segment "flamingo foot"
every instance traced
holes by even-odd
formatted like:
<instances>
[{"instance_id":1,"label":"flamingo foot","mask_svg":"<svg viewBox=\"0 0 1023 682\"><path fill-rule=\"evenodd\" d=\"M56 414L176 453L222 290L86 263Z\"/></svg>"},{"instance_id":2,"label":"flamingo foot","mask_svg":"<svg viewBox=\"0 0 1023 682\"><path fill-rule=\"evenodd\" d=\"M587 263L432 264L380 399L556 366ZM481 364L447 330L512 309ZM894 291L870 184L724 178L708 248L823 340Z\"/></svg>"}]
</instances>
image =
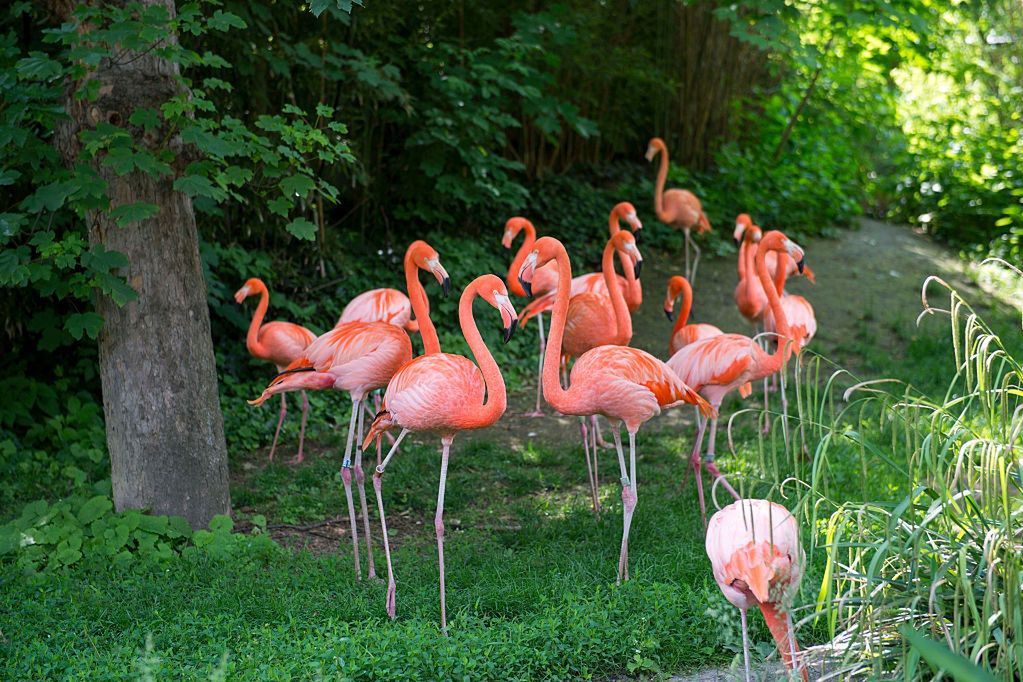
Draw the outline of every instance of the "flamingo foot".
<instances>
[{"instance_id":1,"label":"flamingo foot","mask_svg":"<svg viewBox=\"0 0 1023 682\"><path fill-rule=\"evenodd\" d=\"M390 580L388 584L386 599L386 609L389 618L393 620L396 618L396 586L393 580Z\"/></svg>"},{"instance_id":2,"label":"flamingo foot","mask_svg":"<svg viewBox=\"0 0 1023 682\"><path fill-rule=\"evenodd\" d=\"M285 463L289 466L295 466L301 464L304 460L303 452L299 452L296 456L289 459Z\"/></svg>"},{"instance_id":3,"label":"flamingo foot","mask_svg":"<svg viewBox=\"0 0 1023 682\"><path fill-rule=\"evenodd\" d=\"M731 484L727 480L725 476L721 472L713 461L707 461L704 465L708 472L714 477L715 481L719 480L724 488L737 500L741 499L739 495Z\"/></svg>"},{"instance_id":4,"label":"flamingo foot","mask_svg":"<svg viewBox=\"0 0 1023 682\"><path fill-rule=\"evenodd\" d=\"M543 417L548 416L543 411L538 409L530 412L523 413L522 417L533 418Z\"/></svg>"}]
</instances>

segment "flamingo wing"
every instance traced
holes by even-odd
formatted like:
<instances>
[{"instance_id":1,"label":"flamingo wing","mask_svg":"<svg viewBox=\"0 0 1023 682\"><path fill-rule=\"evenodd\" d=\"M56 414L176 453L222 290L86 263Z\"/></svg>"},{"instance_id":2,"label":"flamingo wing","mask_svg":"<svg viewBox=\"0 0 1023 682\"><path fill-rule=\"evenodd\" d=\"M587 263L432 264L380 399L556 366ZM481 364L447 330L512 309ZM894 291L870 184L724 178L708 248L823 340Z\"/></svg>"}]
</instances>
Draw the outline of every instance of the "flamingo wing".
<instances>
[{"instance_id":1,"label":"flamingo wing","mask_svg":"<svg viewBox=\"0 0 1023 682\"><path fill-rule=\"evenodd\" d=\"M486 385L480 369L468 358L454 354L439 353L419 357L401 367L388 384L384 401L393 422L410 430L449 432L470 428L484 402Z\"/></svg>"},{"instance_id":2,"label":"flamingo wing","mask_svg":"<svg viewBox=\"0 0 1023 682\"><path fill-rule=\"evenodd\" d=\"M338 321L338 325L348 322L360 321L365 322L384 322L405 328L409 323L412 312L410 300L404 293L395 289L387 288L380 288L367 291L360 294L351 300L344 309Z\"/></svg>"},{"instance_id":3,"label":"flamingo wing","mask_svg":"<svg viewBox=\"0 0 1023 682\"><path fill-rule=\"evenodd\" d=\"M350 322L339 326L319 337L308 347L303 357L295 361L294 366L310 366L321 372L328 372L337 377L335 388L360 393L377 388L383 388L398 369L412 358L411 343L407 334L403 329L384 322Z\"/></svg>"},{"instance_id":4,"label":"flamingo wing","mask_svg":"<svg viewBox=\"0 0 1023 682\"><path fill-rule=\"evenodd\" d=\"M267 355L264 359L271 361L279 367L284 367L302 355L305 349L317 338L312 332L302 326L288 322L274 321L263 324L259 329L258 334L259 343L267 351Z\"/></svg>"},{"instance_id":5,"label":"flamingo wing","mask_svg":"<svg viewBox=\"0 0 1023 682\"><path fill-rule=\"evenodd\" d=\"M668 360L667 365L686 383L699 391L708 386L728 386L734 383L742 384L747 382L749 378L744 378L752 368L759 347L751 338L737 334L722 334L693 343L684 347Z\"/></svg>"}]
</instances>

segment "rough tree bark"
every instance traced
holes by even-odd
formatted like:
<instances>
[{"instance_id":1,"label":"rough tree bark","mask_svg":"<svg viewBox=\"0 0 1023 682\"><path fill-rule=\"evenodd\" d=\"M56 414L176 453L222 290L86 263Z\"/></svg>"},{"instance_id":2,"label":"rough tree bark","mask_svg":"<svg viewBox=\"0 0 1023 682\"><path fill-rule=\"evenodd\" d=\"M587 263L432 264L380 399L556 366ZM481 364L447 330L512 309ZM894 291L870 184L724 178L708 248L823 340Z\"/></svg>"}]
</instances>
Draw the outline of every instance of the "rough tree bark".
<instances>
[{"instance_id":1,"label":"rough tree bark","mask_svg":"<svg viewBox=\"0 0 1023 682\"><path fill-rule=\"evenodd\" d=\"M173 177L156 177L137 172L120 176L97 164L96 169L107 182L112 207L142 201L160 207L156 217L118 228L104 211L87 215L90 241L126 254L130 262L123 274L140 296L121 308L106 296L99 296L95 307L105 320L99 339L99 360L114 499L116 509L148 509L156 513L182 515L195 527L205 526L212 516L229 512L227 459L205 287L199 254L195 219L191 198L173 189ZM103 121L127 128L136 139L149 146L168 145L181 157L182 143L176 135L165 141L160 131L148 137L127 122L132 112L139 107L156 109L179 90L177 65L152 54L120 54L116 64L107 59L90 77L100 80L100 98L93 103L74 99L75 84L69 84L65 103L70 119L57 136L57 145L66 163L75 164L79 157L79 133ZM68 19L73 2L50 0L49 9L64 21ZM174 16L174 0L140 0L143 5L164 6Z\"/></svg>"}]
</instances>

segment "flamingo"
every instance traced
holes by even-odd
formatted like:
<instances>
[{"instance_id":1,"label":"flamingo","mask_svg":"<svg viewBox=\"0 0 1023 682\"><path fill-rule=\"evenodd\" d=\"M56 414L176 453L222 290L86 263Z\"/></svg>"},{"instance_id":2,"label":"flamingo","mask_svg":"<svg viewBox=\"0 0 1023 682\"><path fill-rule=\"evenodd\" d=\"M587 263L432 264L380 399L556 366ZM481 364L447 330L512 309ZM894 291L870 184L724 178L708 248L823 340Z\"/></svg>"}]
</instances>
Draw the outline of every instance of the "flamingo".
<instances>
[{"instance_id":1,"label":"flamingo","mask_svg":"<svg viewBox=\"0 0 1023 682\"><path fill-rule=\"evenodd\" d=\"M504 414L507 404L505 384L500 369L480 335L471 309L475 298L480 297L500 312L506 343L517 326L517 316L503 282L496 275L482 275L465 287L459 302L459 319L462 332L479 366L464 356L442 353L421 356L403 366L389 381L384 400L384 410L377 415L368 432L364 445L380 434L396 426L402 428L388 455L376 468L374 486L380 516L388 574L386 605L388 615L394 619L396 611L396 592L382 497L382 476L398 445L409 431L435 433L441 437L442 449L435 528L438 552L442 630L447 633L445 579L443 507L450 446L457 432L491 426Z\"/></svg>"},{"instance_id":2,"label":"flamingo","mask_svg":"<svg viewBox=\"0 0 1023 682\"><path fill-rule=\"evenodd\" d=\"M531 250L536 239L536 231L533 223L524 217L516 216L506 221L502 242L504 248L509 249L520 232L525 232L524 238L510 266L506 280L509 291L516 296L525 297L525 293L517 279L517 273L527 253ZM539 417L544 416L541 406L542 388L540 379L545 345L545 336L542 313L541 311L536 314L538 323L539 343L536 403L534 411L524 414L528 417ZM541 294L554 291L558 276L552 264L537 274L536 291Z\"/></svg>"},{"instance_id":3,"label":"flamingo","mask_svg":"<svg viewBox=\"0 0 1023 682\"><path fill-rule=\"evenodd\" d=\"M807 669L797 661L798 645L791 626L790 608L803 572L805 560L798 538L798 524L792 514L781 505L761 499L745 499L733 503L717 512L710 521L706 535L706 550L712 564L714 577L726 599L740 610L743 635L743 647L746 681L751 680L747 623L747 609L756 604L760 609L788 670L798 669L804 682L808 681Z\"/></svg>"},{"instance_id":4,"label":"flamingo","mask_svg":"<svg viewBox=\"0 0 1023 682\"><path fill-rule=\"evenodd\" d=\"M524 308L520 317L520 326L524 327L532 317L553 309L555 294L553 289L542 289L547 276L539 274L538 286L534 293L534 299ZM638 241L638 235L642 227L634 206L628 202L620 202L612 210L609 216L609 236L613 236L621 230L620 220L624 219ZM625 293L625 298L630 312L636 312L642 303L642 291L639 278L634 276L631 264L627 259L621 259L624 276L618 276ZM583 274L572 279L571 296L586 292L609 295L602 271ZM525 242L520 249L520 255L528 251Z\"/></svg>"},{"instance_id":5,"label":"flamingo","mask_svg":"<svg viewBox=\"0 0 1023 682\"><path fill-rule=\"evenodd\" d=\"M685 346L669 359L667 364L685 383L693 387L708 401L716 413L727 394L737 389L743 398L751 393L751 382L765 378L779 371L792 352L789 326L776 289L772 284L766 267L765 254L771 251L784 253L793 258L800 269L803 265L804 251L779 231L770 231L761 239L755 258L755 270L766 293L778 327L779 342L774 353L769 355L754 339L738 334L722 334ZM702 519L706 527L706 512L702 484L700 452L707 423L706 418L697 422L697 433L691 456L692 467L695 474ZM710 435L706 457L706 468L738 500L738 495L714 464L714 454L717 420L716 415L711 421Z\"/></svg>"},{"instance_id":6,"label":"flamingo","mask_svg":"<svg viewBox=\"0 0 1023 682\"><path fill-rule=\"evenodd\" d=\"M690 282L694 283L700 255L700 249L692 239L690 232L694 227L699 235L712 229L698 198L690 190L676 189L664 190L669 166L669 157L666 145L661 138L655 137L649 141L645 156L648 161L652 161L658 153L662 154L655 187L655 212L660 221L672 227L683 231L685 239L685 275ZM690 271L690 247L696 252Z\"/></svg>"},{"instance_id":7,"label":"flamingo","mask_svg":"<svg viewBox=\"0 0 1023 682\"><path fill-rule=\"evenodd\" d=\"M404 328L407 332L412 333L420 331L418 321L412 318L412 307L409 297L404 293L394 288L378 288L361 292L345 306L335 326L352 321L382 321Z\"/></svg>"},{"instance_id":8,"label":"flamingo","mask_svg":"<svg viewBox=\"0 0 1023 682\"><path fill-rule=\"evenodd\" d=\"M315 338L315 334L302 326L288 322L274 321L263 324L269 303L269 292L264 283L258 278L250 278L235 294L235 301L240 304L250 295L259 294L260 298L246 335L246 346L252 356L272 362L280 372L303 352ZM303 461L304 432L306 424L309 405L307 395L302 391L302 413L297 456L288 463L297 464ZM268 459L272 462L281 428L286 415L286 399L282 394L279 418Z\"/></svg>"},{"instance_id":9,"label":"flamingo","mask_svg":"<svg viewBox=\"0 0 1023 682\"><path fill-rule=\"evenodd\" d=\"M701 339L719 335L723 333L718 327L704 323L686 324L692 309L693 296L692 289L688 281L684 277L675 275L668 280L666 297L664 303L664 312L670 322L674 317L673 311L675 299L682 294L682 308L672 330L669 345L669 357L675 354L682 347Z\"/></svg>"},{"instance_id":10,"label":"flamingo","mask_svg":"<svg viewBox=\"0 0 1023 682\"><path fill-rule=\"evenodd\" d=\"M628 544L631 522L637 502L636 451L635 438L641 425L665 409L683 402L698 405L707 417L713 413L712 407L662 362L644 351L626 346L603 345L581 354L572 369L569 388L562 388L558 375L558 362L562 354L570 306L571 263L563 244L555 238L545 237L538 240L523 264L519 276L527 293L536 270L552 260L558 264L559 280L543 371L544 398L553 408L566 415L590 416L601 413L611 421L621 474L623 509L623 530L617 574L617 581L628 580ZM627 471L619 429L623 421L629 434L630 456ZM616 278L609 278L608 285L614 297L621 300L620 284ZM605 263L610 259L605 249ZM626 232L615 236L622 239Z\"/></svg>"}]
</instances>

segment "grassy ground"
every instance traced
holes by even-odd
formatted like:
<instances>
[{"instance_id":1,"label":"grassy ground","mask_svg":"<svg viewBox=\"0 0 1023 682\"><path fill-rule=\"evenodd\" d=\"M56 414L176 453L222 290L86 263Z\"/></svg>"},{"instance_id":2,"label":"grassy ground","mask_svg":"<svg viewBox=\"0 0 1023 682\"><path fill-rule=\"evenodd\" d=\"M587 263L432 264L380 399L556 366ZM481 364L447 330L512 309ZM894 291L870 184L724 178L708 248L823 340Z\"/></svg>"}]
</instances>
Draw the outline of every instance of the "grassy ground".
<instances>
[{"instance_id":1,"label":"grassy ground","mask_svg":"<svg viewBox=\"0 0 1023 682\"><path fill-rule=\"evenodd\" d=\"M675 410L640 431L639 502L632 532L630 581L619 588L613 584L622 522L616 463L608 451L601 456L603 515L595 519L590 510L577 422L566 418L522 418L534 395L529 385L513 396L507 417L492 429L455 440L446 502L449 639L439 636L436 553L432 525L439 461L436 442L410 438L389 469L384 483L398 584L398 620L390 624L384 613L384 584L374 581L355 582L338 466L341 439L312 443L307 463L297 468L265 464L266 451L246 453L232 462L233 500L238 518L265 514L275 539L298 551L270 548L225 561L187 556L157 570L74 570L41 578L21 575L8 565L0 566L0 677L6 679L159 677L253 679L363 678L400 679L556 679L646 677L728 664L739 649L738 617L713 585L693 488L678 485L692 437L691 410ZM976 293L953 256L907 230L865 221L862 229L805 246L820 284L793 286L814 302L821 328L816 345L820 352L870 378L895 375L935 392L945 385L951 364L943 323L913 324L919 309L919 286L925 275L937 271L969 293ZM759 439L751 412L735 421L733 454L724 435L719 439L722 466L746 490L763 493L783 473L773 465L779 436ZM731 261L702 262L696 300L697 318L731 330L744 330L730 299L735 277ZM636 319L636 345L663 356L669 328L660 310L664 282L672 270L666 257L646 253L645 304ZM820 556L813 556L801 600L812 602L820 581ZM849 464L848 496L866 491L857 465ZM770 650L766 628L753 617L759 659ZM1009 329L1009 313L990 298L994 313ZM381 574L382 556L374 513L374 540ZM294 430L284 434L284 457L293 446ZM806 627L800 635L811 642L823 634ZM735 401L725 404L726 415L740 405Z\"/></svg>"}]
</instances>

